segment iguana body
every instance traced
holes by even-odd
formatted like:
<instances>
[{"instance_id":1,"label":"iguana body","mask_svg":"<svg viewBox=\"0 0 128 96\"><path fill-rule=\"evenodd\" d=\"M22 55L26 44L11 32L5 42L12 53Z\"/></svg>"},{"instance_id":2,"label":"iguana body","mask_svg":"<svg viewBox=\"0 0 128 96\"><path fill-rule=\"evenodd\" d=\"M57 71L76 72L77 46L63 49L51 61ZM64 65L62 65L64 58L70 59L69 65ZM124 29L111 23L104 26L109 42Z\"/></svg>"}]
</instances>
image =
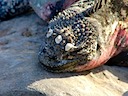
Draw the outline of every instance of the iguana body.
<instances>
[{"instance_id":1,"label":"iguana body","mask_svg":"<svg viewBox=\"0 0 128 96\"><path fill-rule=\"evenodd\" d=\"M128 41L128 30L126 29L128 26L127 22L128 16L128 6L124 4L124 0L95 0L95 4L93 0L80 0L67 9L60 13L53 19L49 22L48 31L46 35L46 43L45 47L44 44L40 50L39 59L43 66L44 66L51 71L58 72L73 71L77 71L77 72L91 69L99 66L104 64L112 57L127 49ZM126 14L119 13L123 10ZM122 4L117 4L120 3Z\"/></svg>"}]
</instances>

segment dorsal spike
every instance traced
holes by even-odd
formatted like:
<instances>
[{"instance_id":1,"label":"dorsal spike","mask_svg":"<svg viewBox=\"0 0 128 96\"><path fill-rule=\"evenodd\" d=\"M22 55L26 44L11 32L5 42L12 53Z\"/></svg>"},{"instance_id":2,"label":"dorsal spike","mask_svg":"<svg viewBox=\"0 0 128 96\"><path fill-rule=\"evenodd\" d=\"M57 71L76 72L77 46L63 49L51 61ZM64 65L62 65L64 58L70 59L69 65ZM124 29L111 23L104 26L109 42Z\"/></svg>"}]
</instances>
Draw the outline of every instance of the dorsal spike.
<instances>
[{"instance_id":1,"label":"dorsal spike","mask_svg":"<svg viewBox=\"0 0 128 96\"><path fill-rule=\"evenodd\" d=\"M105 5L107 2L107 0L94 0L94 5L90 8L89 8L86 10L81 13L83 13L85 17L87 17L99 10L101 7L105 6Z\"/></svg>"}]
</instances>

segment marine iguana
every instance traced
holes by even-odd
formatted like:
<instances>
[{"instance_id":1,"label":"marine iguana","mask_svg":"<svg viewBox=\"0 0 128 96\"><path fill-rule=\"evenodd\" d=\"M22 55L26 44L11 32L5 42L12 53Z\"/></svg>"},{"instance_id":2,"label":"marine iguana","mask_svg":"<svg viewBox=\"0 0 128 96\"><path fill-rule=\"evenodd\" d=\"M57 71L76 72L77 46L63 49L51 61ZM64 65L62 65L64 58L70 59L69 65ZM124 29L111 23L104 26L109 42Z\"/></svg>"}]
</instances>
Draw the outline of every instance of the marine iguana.
<instances>
[{"instance_id":1,"label":"marine iguana","mask_svg":"<svg viewBox=\"0 0 128 96\"><path fill-rule=\"evenodd\" d=\"M87 24L84 22L89 21L90 24L96 20L92 19L91 18L97 14L97 9L101 9L99 10L106 8L106 9L109 7L104 7L108 4L105 5L102 0L101 1L95 0L95 6L93 6L94 2L94 0L83 0L79 2L76 1L80 1L78 0L51 0L53 1L45 0L0 0L0 6L1 4L0 11L0 21L9 19L24 12L31 10L31 7L34 7L33 8L38 15L44 20L49 20L59 13L58 12L62 11L67 8L72 4L76 2L77 2L77 3L70 8L60 14L64 14L64 15L60 17L62 17L66 16L69 18L71 19L72 17L70 16L71 14L72 16L76 15L74 19L76 23L80 19L82 22L83 17L92 17L90 18L84 18L83 22L85 23L79 24L81 23L80 21L77 25L75 22L74 25L72 23L71 25L74 32L83 31L81 31L79 25L84 26L87 28L89 28ZM123 19L123 20L123 23L125 19L125 22L127 22L128 12L128 4L127 0L124 0L120 2L120 0L114 1L116 0L107 0L109 1L103 0L106 2L110 2L114 5L112 6L110 6L112 13L115 17L117 16L118 18L119 19ZM73 64L65 64L61 66L56 65L58 64L49 65L45 64L47 62L43 63L44 61L41 60L44 49L43 48L40 50L39 59L43 65L47 66L47 68L54 69L54 70L59 72L69 70L67 71L71 71L73 70L71 69L76 67L73 67L77 65ZM121 62L120 64L126 66L127 66L127 50L124 52L120 53L112 59L110 59L108 63L112 64L111 63L113 62L115 65L115 63L119 64L119 62ZM93 56L96 54L88 53L87 51L89 51L88 49L86 52L84 55L78 54L84 57L85 56L87 56L85 61L91 61L91 54L93 58ZM119 34L118 38L119 36L122 38L126 32L127 25L125 28L121 26L119 32L123 34L120 36ZM79 36L74 36L79 38L74 42L81 46L79 43L84 42L79 40L80 38ZM103 22L99 22L100 19L98 18L94 18L97 19L95 24L97 25L98 24ZM88 35L90 38L90 35L86 33L88 29L85 29L86 30L84 33L80 33L76 35L84 34ZM66 53L68 55L69 61L72 60L69 53L67 52L63 52ZM72 8L76 8L73 14L72 13L70 14L70 12ZM100 53L100 54L97 55L101 55L102 52L99 52L99 50L93 50L93 48L92 49L91 51L96 51ZM88 30L92 30L91 31L95 30L93 25L92 23L91 29ZM60 28L64 25L67 24L62 21L62 26L60 25L59 24ZM68 42L67 38L70 38L71 40L70 36L65 38L67 39L66 40L62 42ZM98 46L97 49L100 49L101 45L99 44L96 45ZM56 21L54 19L53 22L59 22L58 17ZM65 48L69 48L73 45L69 44L67 45L70 46ZM73 26L74 28L76 24L78 28L73 29ZM116 42L116 43L120 41L121 41L119 38ZM121 56L125 56L125 60L124 58L120 58ZM85 16L79 16L79 15L77 14L81 14ZM87 68L80 70L88 70ZM107 11L106 14L104 9L103 11L106 15ZM122 21L122 20L117 20L117 22L120 21ZM54 25L55 24L51 25L49 25L53 27ZM80 50L76 49L78 50L73 50L76 51L76 52ZM84 31L84 27L81 29ZM84 35L81 39L82 41L83 39ZM102 58L107 60L106 56L105 58ZM70 20L69 23L70 21L72 22L74 20ZM60 34L58 37L61 38ZM87 65L92 65L90 64L84 64ZM105 38L110 38L109 36ZM78 40L80 42L75 42ZM55 49L53 51L57 52ZM77 11L81 11L79 12L77 13ZM117 14L116 16L115 14L116 12ZM68 19L64 19L64 20L68 20ZM71 52L75 55L73 52L73 51ZM81 64L78 62L79 63L78 66ZM92 47L96 47L97 46L94 46ZM84 50L84 47L80 47L83 48ZM80 2L82 2L84 3L80 3ZM117 5L121 4L120 5L120 6ZM66 11L69 10L69 12ZM65 15L65 12L67 14ZM103 19L105 19L104 16ZM127 24L127 23L125 24L126 26ZM128 36L126 35L125 35L126 37ZM113 57L111 56L110 56L108 57ZM96 66L98 66L97 63ZM75 7L80 7L78 8ZM56 17L54 18L55 19L56 19ZM51 24L52 20L50 23ZM109 23L108 26L110 23L109 21ZM68 29L67 27L66 30ZM50 31L52 32L51 29ZM87 49L89 48L88 46ZM82 8L82 12L81 10ZM76 10L76 14L75 12ZM68 17L67 15L69 15ZM112 16L111 14L110 16ZM112 19L114 19L113 17ZM111 27L110 25L109 27ZM116 29L118 29L117 27ZM60 30L59 28L58 30ZM76 33L72 33L74 34ZM72 38L74 38L73 36ZM104 38L103 40L105 40ZM48 58L50 58L49 56ZM65 62L64 60L63 62ZM103 62L102 64L104 64ZM76 69L72 69L74 70ZM103 8L100 8L101 7ZM92 14L93 13L95 14ZM62 18L61 19L59 18L61 20ZM90 21L91 20L93 21ZM61 55L61 52L60 53ZM100 62L100 59L99 60ZM69 66L71 67L68 67Z\"/></svg>"},{"instance_id":2,"label":"marine iguana","mask_svg":"<svg viewBox=\"0 0 128 96\"><path fill-rule=\"evenodd\" d=\"M73 71L78 72L88 70L95 68L104 64L111 58L119 54L120 52L125 51L128 49L128 17L128 1L122 0L80 0L65 10L61 12L49 22L49 24L46 35L45 47L43 44L40 50L39 57L40 63L46 68L50 71L55 72L69 72Z\"/></svg>"}]
</instances>

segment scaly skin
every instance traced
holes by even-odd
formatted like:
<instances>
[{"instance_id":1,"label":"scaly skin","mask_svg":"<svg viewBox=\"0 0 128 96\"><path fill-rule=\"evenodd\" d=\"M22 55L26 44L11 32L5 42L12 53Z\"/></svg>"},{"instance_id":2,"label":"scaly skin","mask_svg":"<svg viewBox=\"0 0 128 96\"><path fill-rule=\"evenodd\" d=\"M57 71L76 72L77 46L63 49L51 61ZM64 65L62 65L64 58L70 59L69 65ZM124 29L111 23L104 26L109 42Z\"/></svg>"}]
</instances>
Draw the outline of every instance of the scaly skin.
<instances>
[{"instance_id":1,"label":"scaly skin","mask_svg":"<svg viewBox=\"0 0 128 96\"><path fill-rule=\"evenodd\" d=\"M74 71L81 72L79 71L89 70L102 65L106 63L111 57L115 56L121 52L122 51L127 50L128 40L128 30L125 28L128 28L128 22L127 22L123 20L127 20L128 16L128 6L126 5L125 4L123 0L95 0L95 4L93 0L80 0L67 9L60 13L53 19L50 22L48 27L48 31L46 35L46 43L45 47L44 44L40 50L39 57L39 59L42 65L48 69L50 71L57 72ZM123 14L120 12L124 12Z\"/></svg>"},{"instance_id":2,"label":"scaly skin","mask_svg":"<svg viewBox=\"0 0 128 96\"><path fill-rule=\"evenodd\" d=\"M25 12L29 10L30 8L28 1L29 0L0 0L0 21L6 20L11 18L15 16Z\"/></svg>"}]
</instances>

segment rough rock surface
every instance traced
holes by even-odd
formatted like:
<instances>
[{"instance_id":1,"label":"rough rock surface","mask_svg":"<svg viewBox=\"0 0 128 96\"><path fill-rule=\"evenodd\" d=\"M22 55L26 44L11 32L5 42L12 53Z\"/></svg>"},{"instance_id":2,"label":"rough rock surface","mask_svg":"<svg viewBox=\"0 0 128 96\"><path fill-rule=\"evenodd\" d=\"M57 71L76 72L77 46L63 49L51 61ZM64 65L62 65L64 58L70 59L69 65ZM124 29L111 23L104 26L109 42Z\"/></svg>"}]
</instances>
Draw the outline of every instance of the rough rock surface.
<instances>
[{"instance_id":1,"label":"rough rock surface","mask_svg":"<svg viewBox=\"0 0 128 96\"><path fill-rule=\"evenodd\" d=\"M23 16L21 16L11 20L2 22L0 24L0 78L0 96L128 96L128 69L123 67L109 66L104 65L104 66L94 69L93 70L80 73L52 73L48 72L41 67L38 63L38 58L37 60L39 47L44 40L43 37L45 36L46 24L38 18L35 14L31 13Z\"/></svg>"}]
</instances>

